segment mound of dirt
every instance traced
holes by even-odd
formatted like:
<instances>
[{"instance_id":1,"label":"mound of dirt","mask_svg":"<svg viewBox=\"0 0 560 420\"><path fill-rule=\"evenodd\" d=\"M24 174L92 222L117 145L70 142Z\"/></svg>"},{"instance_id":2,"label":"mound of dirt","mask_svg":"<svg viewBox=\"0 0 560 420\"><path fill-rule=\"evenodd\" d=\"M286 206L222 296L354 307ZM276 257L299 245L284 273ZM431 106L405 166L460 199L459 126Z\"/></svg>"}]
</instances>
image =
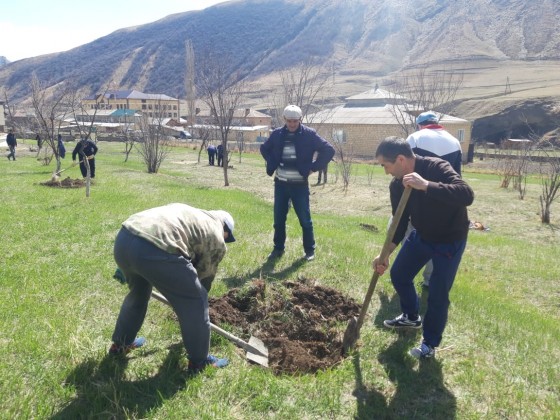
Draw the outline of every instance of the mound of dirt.
<instances>
[{"instance_id":1,"label":"mound of dirt","mask_svg":"<svg viewBox=\"0 0 560 420\"><path fill-rule=\"evenodd\" d=\"M59 188L78 188L85 187L86 183L85 179L72 179L68 177L63 180L58 180L52 179L48 181L40 183L40 185Z\"/></svg>"},{"instance_id":2,"label":"mound of dirt","mask_svg":"<svg viewBox=\"0 0 560 420\"><path fill-rule=\"evenodd\" d=\"M242 330L242 338L246 340L252 335L262 340L269 349L269 366L277 374L292 374L313 373L336 365L343 357L342 339L349 319L358 315L360 307L353 299L344 297L337 290L315 284L308 280L297 282L285 282L281 284L267 284L261 280L256 280L247 286L230 290L224 297L209 299L211 321L217 325L229 324Z\"/></svg>"}]
</instances>

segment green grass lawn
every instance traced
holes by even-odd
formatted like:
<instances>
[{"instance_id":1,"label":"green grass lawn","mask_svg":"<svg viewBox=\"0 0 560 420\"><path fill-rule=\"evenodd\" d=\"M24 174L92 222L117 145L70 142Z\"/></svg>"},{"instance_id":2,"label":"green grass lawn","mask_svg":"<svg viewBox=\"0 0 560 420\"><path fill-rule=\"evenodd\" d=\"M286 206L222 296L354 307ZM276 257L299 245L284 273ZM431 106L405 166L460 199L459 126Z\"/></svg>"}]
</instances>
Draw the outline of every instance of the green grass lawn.
<instances>
[{"instance_id":1,"label":"green grass lawn","mask_svg":"<svg viewBox=\"0 0 560 420\"><path fill-rule=\"evenodd\" d=\"M464 177L477 194L469 213L491 230L472 231L452 293L449 321L437 359L419 362L406 353L421 339L421 332L395 333L382 328L383 319L399 314L398 300L386 274L380 279L355 353L333 369L312 375L275 376L268 370L248 363L239 349L220 336L212 335L211 352L230 358L230 366L193 377L185 376L186 360L180 333L169 308L154 300L141 331L148 344L121 361L106 356L111 335L126 288L111 278L115 267L111 249L121 222L134 212L173 202L184 202L200 208L229 210L236 220L236 243L230 245L210 295L219 296L258 277L270 282L308 278L362 301L371 277L371 261L382 245L390 209L387 190L389 179L378 166L355 164L349 189L344 191L334 164L329 168L329 184L311 187L312 210L318 247L315 262L295 265L303 253L300 227L293 212L289 214L287 252L274 268L262 268L272 245L272 179L266 176L262 159L257 155L232 155L228 187L224 187L221 168L207 166L204 154L199 165L194 148L174 148L157 175L148 175L136 153L125 163L121 144L100 143L97 161L97 175L88 198L84 189L49 188L39 183L49 181L55 165L42 166L27 149L33 141L21 142L17 161L0 160L2 210L0 214L1 261L0 270L0 418L50 418L259 419L263 418L302 419L479 419L560 419L560 332L559 203L553 204L551 227L539 222L539 181L533 178L524 201L512 190L499 189L499 177L465 168ZM81 177L77 167L65 171L62 176ZM377 226L378 232L361 228L361 224ZM61 167L71 166L67 156Z\"/></svg>"}]
</instances>

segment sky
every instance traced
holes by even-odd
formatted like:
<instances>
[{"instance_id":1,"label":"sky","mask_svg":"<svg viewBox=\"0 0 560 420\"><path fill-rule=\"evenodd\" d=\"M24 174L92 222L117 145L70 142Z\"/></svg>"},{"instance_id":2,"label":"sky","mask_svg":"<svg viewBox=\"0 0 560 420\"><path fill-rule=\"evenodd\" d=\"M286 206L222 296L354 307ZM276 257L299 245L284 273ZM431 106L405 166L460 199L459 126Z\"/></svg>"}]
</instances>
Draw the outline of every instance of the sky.
<instances>
[{"instance_id":1,"label":"sky","mask_svg":"<svg viewBox=\"0 0 560 420\"><path fill-rule=\"evenodd\" d=\"M0 10L0 55L12 62L22 59L50 53L65 51L90 42L109 34L119 29L153 22L171 14L204 9L218 3L222 3L226 0L75 0L10 0L2 3Z\"/></svg>"}]
</instances>

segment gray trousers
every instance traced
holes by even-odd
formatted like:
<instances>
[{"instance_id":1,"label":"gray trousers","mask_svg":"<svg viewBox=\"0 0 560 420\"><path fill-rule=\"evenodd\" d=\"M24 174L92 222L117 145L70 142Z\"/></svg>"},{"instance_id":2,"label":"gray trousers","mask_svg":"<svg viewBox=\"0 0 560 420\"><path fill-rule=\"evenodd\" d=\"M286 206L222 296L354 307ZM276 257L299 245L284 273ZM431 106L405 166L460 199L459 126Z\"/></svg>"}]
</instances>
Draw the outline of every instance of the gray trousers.
<instances>
[{"instance_id":1,"label":"gray trousers","mask_svg":"<svg viewBox=\"0 0 560 420\"><path fill-rule=\"evenodd\" d=\"M115 261L126 277L130 289L122 305L112 338L115 343L125 345L132 343L136 337L144 321L153 286L167 298L178 318L183 341L189 360L196 364L202 363L208 356L210 340L210 325L208 307L208 293L199 280L197 273L190 260L182 256L167 253L146 240L132 234L122 227L116 238L114 249Z\"/></svg>"}]
</instances>

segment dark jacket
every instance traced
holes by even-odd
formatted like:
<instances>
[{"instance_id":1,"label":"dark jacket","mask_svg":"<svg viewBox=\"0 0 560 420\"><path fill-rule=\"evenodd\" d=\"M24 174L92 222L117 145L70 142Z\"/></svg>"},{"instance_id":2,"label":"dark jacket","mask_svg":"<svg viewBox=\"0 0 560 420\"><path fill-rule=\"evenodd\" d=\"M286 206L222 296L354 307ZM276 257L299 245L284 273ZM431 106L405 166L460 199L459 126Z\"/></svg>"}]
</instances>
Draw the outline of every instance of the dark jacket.
<instances>
[{"instance_id":1,"label":"dark jacket","mask_svg":"<svg viewBox=\"0 0 560 420\"><path fill-rule=\"evenodd\" d=\"M296 151L297 168L299 173L306 179L311 171L315 172L326 167L334 155L335 151L334 147L310 128L301 124L295 135L294 143ZM268 139L261 145L260 150L261 154L266 162L266 170L268 175L272 176L281 162L287 128L284 126L273 131ZM313 160L314 153L317 153L317 158Z\"/></svg>"},{"instance_id":2,"label":"dark jacket","mask_svg":"<svg viewBox=\"0 0 560 420\"><path fill-rule=\"evenodd\" d=\"M474 193L471 188L452 167L447 161L437 158L416 156L414 171L430 182L427 191L412 190L410 197L392 242L396 245L403 240L409 220L423 239L430 242L441 243L450 243L467 238L469 222L467 208L474 201ZM390 192L391 202L394 214L403 191L402 179L394 178L390 184Z\"/></svg>"},{"instance_id":3,"label":"dark jacket","mask_svg":"<svg viewBox=\"0 0 560 420\"><path fill-rule=\"evenodd\" d=\"M13 133L9 133L7 136L6 141L8 146L17 146L17 141L16 137Z\"/></svg>"},{"instance_id":4,"label":"dark jacket","mask_svg":"<svg viewBox=\"0 0 560 420\"><path fill-rule=\"evenodd\" d=\"M72 153L72 160L76 160L78 153L83 157L84 154L87 157L97 154L98 148L95 143L90 140L80 140L76 145Z\"/></svg>"}]
</instances>

